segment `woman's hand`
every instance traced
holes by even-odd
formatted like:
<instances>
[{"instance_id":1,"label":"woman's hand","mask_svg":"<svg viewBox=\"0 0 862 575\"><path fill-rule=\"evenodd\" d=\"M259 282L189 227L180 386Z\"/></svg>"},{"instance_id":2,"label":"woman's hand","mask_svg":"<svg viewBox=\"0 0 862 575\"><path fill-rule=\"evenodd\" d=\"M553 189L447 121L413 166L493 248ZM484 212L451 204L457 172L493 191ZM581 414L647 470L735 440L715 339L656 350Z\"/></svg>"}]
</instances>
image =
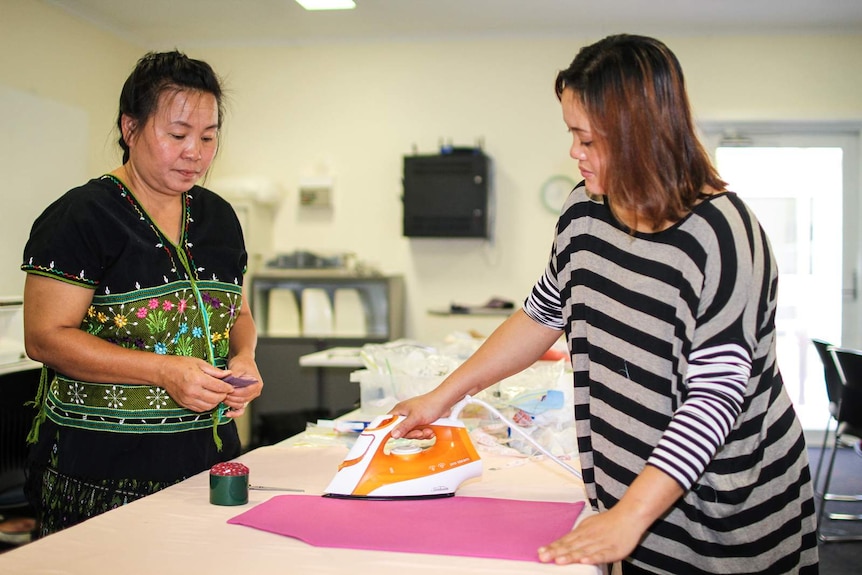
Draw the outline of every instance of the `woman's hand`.
<instances>
[{"instance_id":1,"label":"woman's hand","mask_svg":"<svg viewBox=\"0 0 862 575\"><path fill-rule=\"evenodd\" d=\"M391 433L393 438L405 437L411 439L427 439L433 436L433 431L429 428L420 427L429 424L446 415L450 412L450 406L441 395L438 388L425 394L408 399L397 404L389 413L406 416L404 420L394 427Z\"/></svg>"},{"instance_id":2,"label":"woman's hand","mask_svg":"<svg viewBox=\"0 0 862 575\"><path fill-rule=\"evenodd\" d=\"M597 564L614 563L627 557L633 551L643 535L644 531L637 524L620 512L611 510L585 518L574 530L548 545L538 550L539 560L545 563L568 564L572 563Z\"/></svg>"},{"instance_id":3,"label":"woman's hand","mask_svg":"<svg viewBox=\"0 0 862 575\"><path fill-rule=\"evenodd\" d=\"M646 465L618 502L610 510L586 518L569 533L556 541L538 550L539 558L541 562L562 564L575 563L600 564L618 562L630 555L648 529L659 517L663 516L684 493L681 485L668 475L652 465Z\"/></svg>"},{"instance_id":4,"label":"woman's hand","mask_svg":"<svg viewBox=\"0 0 862 575\"><path fill-rule=\"evenodd\" d=\"M230 332L230 349L228 365L229 374L240 377L256 379L257 383L241 387L232 388L224 400L225 404L231 409L225 413L227 417L235 418L243 415L249 402L258 397L262 393L263 381L255 361L254 356L257 343L257 330L249 304L250 300L248 296L248 282L243 283L243 303L235 323ZM228 373L225 373L219 377L226 377Z\"/></svg>"},{"instance_id":5,"label":"woman's hand","mask_svg":"<svg viewBox=\"0 0 862 575\"><path fill-rule=\"evenodd\" d=\"M162 364L156 384L165 389L170 397L181 406L196 412L205 412L210 411L223 402L234 389L231 385L221 379L230 373L215 367L203 360L195 358L178 356L157 356L153 353L153 359L160 360Z\"/></svg>"},{"instance_id":6,"label":"woman's hand","mask_svg":"<svg viewBox=\"0 0 862 575\"><path fill-rule=\"evenodd\" d=\"M229 371L223 373L225 377L229 374L239 377L255 379L256 383L241 387L233 387L223 401L230 408L225 415L231 418L235 418L244 414L246 408L251 401L259 396L262 392L263 382L261 376L254 360L248 356L243 355L232 357L228 365Z\"/></svg>"}]
</instances>

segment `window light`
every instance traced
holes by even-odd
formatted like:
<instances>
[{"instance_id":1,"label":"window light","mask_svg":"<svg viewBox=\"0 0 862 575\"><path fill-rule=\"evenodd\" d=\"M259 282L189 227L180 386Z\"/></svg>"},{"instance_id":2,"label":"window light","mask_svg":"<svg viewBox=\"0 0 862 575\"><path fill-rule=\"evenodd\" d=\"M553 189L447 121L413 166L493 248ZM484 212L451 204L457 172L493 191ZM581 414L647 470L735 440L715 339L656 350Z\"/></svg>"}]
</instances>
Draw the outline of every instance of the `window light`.
<instances>
[{"instance_id":1,"label":"window light","mask_svg":"<svg viewBox=\"0 0 862 575\"><path fill-rule=\"evenodd\" d=\"M354 0L296 0L301 6L307 10L340 10L353 9L355 8L355 4Z\"/></svg>"}]
</instances>

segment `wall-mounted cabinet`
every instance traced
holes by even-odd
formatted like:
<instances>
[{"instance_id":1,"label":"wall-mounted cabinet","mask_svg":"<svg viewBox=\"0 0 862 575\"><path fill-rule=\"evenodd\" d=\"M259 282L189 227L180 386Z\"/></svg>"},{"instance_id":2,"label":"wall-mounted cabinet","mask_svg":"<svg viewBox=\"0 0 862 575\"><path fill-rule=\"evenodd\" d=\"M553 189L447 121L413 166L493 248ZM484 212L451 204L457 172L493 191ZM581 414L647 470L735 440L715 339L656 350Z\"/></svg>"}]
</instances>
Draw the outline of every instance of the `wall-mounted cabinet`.
<instances>
[{"instance_id":1,"label":"wall-mounted cabinet","mask_svg":"<svg viewBox=\"0 0 862 575\"><path fill-rule=\"evenodd\" d=\"M408 237L459 238L490 238L492 229L492 188L491 184L492 160L477 148L468 148L437 155L405 156L403 162L403 235Z\"/></svg>"}]
</instances>

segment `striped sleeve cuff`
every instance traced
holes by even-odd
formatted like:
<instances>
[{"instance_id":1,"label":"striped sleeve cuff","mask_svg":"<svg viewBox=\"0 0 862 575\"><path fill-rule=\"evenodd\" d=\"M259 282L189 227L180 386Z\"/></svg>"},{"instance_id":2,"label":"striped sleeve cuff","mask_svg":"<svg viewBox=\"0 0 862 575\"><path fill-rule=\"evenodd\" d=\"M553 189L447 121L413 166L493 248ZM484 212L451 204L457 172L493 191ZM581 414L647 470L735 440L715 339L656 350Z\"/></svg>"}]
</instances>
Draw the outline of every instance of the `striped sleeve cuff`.
<instances>
[{"instance_id":1,"label":"striped sleeve cuff","mask_svg":"<svg viewBox=\"0 0 862 575\"><path fill-rule=\"evenodd\" d=\"M541 278L537 281L529 295L525 300L523 309L527 315L537 322L548 327L560 330L564 329L560 294L556 284L554 272L550 264Z\"/></svg>"},{"instance_id":2,"label":"striped sleeve cuff","mask_svg":"<svg viewBox=\"0 0 862 575\"><path fill-rule=\"evenodd\" d=\"M689 368L686 378L688 392L685 400L675 413L670 424L647 462L673 477L687 491L705 470L719 448L725 441L742 409L745 391L751 372L750 354L742 347L736 344L727 344L693 352L689 361Z\"/></svg>"}]
</instances>

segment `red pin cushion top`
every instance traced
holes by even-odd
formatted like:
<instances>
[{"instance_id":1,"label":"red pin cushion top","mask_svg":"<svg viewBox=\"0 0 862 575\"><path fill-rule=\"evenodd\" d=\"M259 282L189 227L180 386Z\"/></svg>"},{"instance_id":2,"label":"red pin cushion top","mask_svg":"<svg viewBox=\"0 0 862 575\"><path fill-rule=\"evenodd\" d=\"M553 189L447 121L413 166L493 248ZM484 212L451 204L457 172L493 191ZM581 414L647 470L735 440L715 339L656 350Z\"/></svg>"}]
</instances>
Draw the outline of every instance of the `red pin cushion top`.
<instances>
[{"instance_id":1,"label":"red pin cushion top","mask_svg":"<svg viewBox=\"0 0 862 575\"><path fill-rule=\"evenodd\" d=\"M222 462L213 466L210 471L211 475L222 476L240 476L249 474L249 469L245 464L234 462Z\"/></svg>"}]
</instances>

